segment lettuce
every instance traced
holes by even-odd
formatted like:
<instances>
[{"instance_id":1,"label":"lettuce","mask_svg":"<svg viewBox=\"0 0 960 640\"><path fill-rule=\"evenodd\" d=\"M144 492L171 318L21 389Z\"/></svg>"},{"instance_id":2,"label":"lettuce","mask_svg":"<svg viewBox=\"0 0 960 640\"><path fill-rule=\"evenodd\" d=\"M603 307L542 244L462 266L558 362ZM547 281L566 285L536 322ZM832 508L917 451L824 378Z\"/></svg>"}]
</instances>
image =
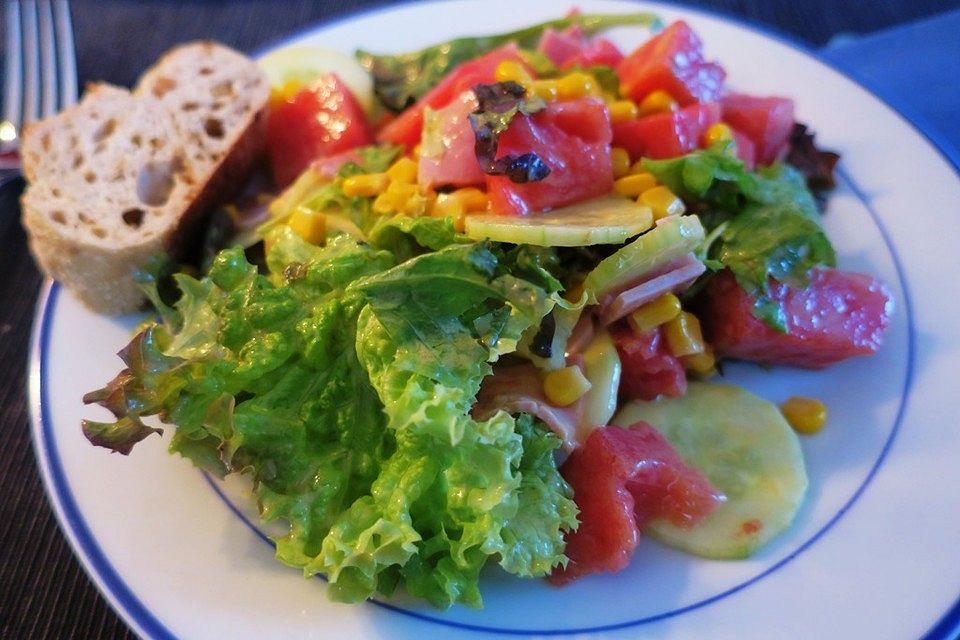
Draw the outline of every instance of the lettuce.
<instances>
[{"instance_id":1,"label":"lettuce","mask_svg":"<svg viewBox=\"0 0 960 640\"><path fill-rule=\"evenodd\" d=\"M500 413L480 422L469 416L480 384L497 358L515 350L520 337L552 310L559 285L549 271L553 261L541 251L518 248L505 252L487 244L464 242L444 220L396 218L378 221L366 243L341 234L322 247L310 246L283 224L269 232L268 276L247 262L239 247L219 253L207 277L175 276L182 297L159 321L148 324L121 354L127 367L109 384L84 399L108 407L117 419L111 423L84 422L84 430L91 442L125 453L157 429L142 422L150 414L177 426L169 448L214 474L243 473L251 477L263 521L286 523L286 532L275 538L277 559L309 574L326 574L331 598L352 602L401 587L437 606L480 606L479 573L491 559L518 576L541 576L564 562L563 533L577 525L570 488L558 474L552 453L560 442L530 419Z\"/></svg>"},{"instance_id":2,"label":"lettuce","mask_svg":"<svg viewBox=\"0 0 960 640\"><path fill-rule=\"evenodd\" d=\"M801 174L789 165L779 164L759 168L756 172L748 172L741 161L727 154L721 145L707 150L700 150L676 159L643 161L644 167L698 211L709 234L708 259L718 266L729 268L746 291L757 298L754 314L772 326L785 330L785 320L781 306L770 299L770 278L801 288L807 286L809 270L817 266L836 266L835 252L821 225L817 205Z\"/></svg>"}]
</instances>

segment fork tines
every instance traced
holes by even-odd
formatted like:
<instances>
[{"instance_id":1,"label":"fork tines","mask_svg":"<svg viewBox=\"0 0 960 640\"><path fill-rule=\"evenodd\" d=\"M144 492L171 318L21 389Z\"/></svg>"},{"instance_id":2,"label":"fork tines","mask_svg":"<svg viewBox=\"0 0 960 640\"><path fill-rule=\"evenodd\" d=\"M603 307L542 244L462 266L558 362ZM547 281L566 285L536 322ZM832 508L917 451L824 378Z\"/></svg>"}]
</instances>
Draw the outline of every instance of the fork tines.
<instances>
[{"instance_id":1,"label":"fork tines","mask_svg":"<svg viewBox=\"0 0 960 640\"><path fill-rule=\"evenodd\" d=\"M76 63L69 0L21 0L5 2L5 68L3 120L0 124L0 153L16 149L23 126L33 121L53 114L74 103L77 97Z\"/></svg>"}]
</instances>

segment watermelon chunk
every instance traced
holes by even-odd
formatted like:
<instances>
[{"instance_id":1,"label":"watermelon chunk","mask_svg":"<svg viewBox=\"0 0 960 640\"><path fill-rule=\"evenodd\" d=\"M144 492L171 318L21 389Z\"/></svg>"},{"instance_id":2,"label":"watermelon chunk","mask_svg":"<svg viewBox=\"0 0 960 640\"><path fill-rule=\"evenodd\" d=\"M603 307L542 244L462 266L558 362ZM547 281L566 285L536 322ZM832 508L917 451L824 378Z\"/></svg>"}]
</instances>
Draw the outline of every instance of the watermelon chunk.
<instances>
[{"instance_id":1,"label":"watermelon chunk","mask_svg":"<svg viewBox=\"0 0 960 640\"><path fill-rule=\"evenodd\" d=\"M878 351L893 310L893 297L885 284L867 275L845 272L835 269L822 268L811 271L809 286L804 290L773 282L771 298L781 305L785 313L787 328L786 334L778 331L753 315L755 299L740 287L732 273L728 271L721 272L709 284L699 298L699 314L706 336L720 356L771 364L780 364L815 369L824 367L857 355L866 355Z\"/></svg>"},{"instance_id":2,"label":"watermelon chunk","mask_svg":"<svg viewBox=\"0 0 960 640\"><path fill-rule=\"evenodd\" d=\"M748 137L754 143L756 162L762 165L768 165L779 159L785 153L790 134L795 122L793 100L786 98L773 96L761 97L733 93L722 97L722 119L737 131Z\"/></svg>"},{"instance_id":3,"label":"watermelon chunk","mask_svg":"<svg viewBox=\"0 0 960 640\"><path fill-rule=\"evenodd\" d=\"M587 97L569 101L549 103L546 108L528 117L515 117L509 127L498 139L497 157L535 152L551 170L544 180L519 184L504 176L487 176L487 186L492 211L499 214L521 215L544 211L607 194L613 189L613 175L610 151L611 127L607 108L600 98Z\"/></svg>"},{"instance_id":4,"label":"watermelon chunk","mask_svg":"<svg viewBox=\"0 0 960 640\"><path fill-rule=\"evenodd\" d=\"M587 69L594 66L604 66L615 68L625 57L616 45L606 38L597 38L587 44L573 56L569 58L561 65L561 69L570 69L576 67Z\"/></svg>"},{"instance_id":5,"label":"watermelon chunk","mask_svg":"<svg viewBox=\"0 0 960 640\"><path fill-rule=\"evenodd\" d=\"M614 68L625 58L622 53L611 41L602 37L591 39L586 36L579 25L574 25L560 32L550 28L546 29L536 49L544 54L558 67L562 69L569 69L575 67L587 68L597 65L602 65Z\"/></svg>"},{"instance_id":6,"label":"watermelon chunk","mask_svg":"<svg viewBox=\"0 0 960 640\"><path fill-rule=\"evenodd\" d=\"M286 187L317 158L338 154L370 143L372 138L363 108L347 87L336 74L327 74L316 79L288 98L271 101L264 124L266 147L275 181L279 187Z\"/></svg>"},{"instance_id":7,"label":"watermelon chunk","mask_svg":"<svg viewBox=\"0 0 960 640\"><path fill-rule=\"evenodd\" d=\"M613 124L613 145L624 148L628 153L632 161L645 157L655 159L664 159L678 157L698 148L703 134L710 126L719 122L721 118L720 103L695 104L672 112L659 113L632 120Z\"/></svg>"},{"instance_id":8,"label":"watermelon chunk","mask_svg":"<svg viewBox=\"0 0 960 640\"><path fill-rule=\"evenodd\" d=\"M622 93L638 103L654 90L664 90L682 105L688 105L697 102L708 102L717 100L722 92L725 72L720 65L704 60L702 41L685 21L676 21L646 42L623 60L617 67L617 73L620 78Z\"/></svg>"},{"instance_id":9,"label":"watermelon chunk","mask_svg":"<svg viewBox=\"0 0 960 640\"><path fill-rule=\"evenodd\" d=\"M732 129L734 143L737 157L744 163L745 167L748 171L753 171L756 165L756 147L752 140L745 134L736 129Z\"/></svg>"},{"instance_id":10,"label":"watermelon chunk","mask_svg":"<svg viewBox=\"0 0 960 640\"><path fill-rule=\"evenodd\" d=\"M627 400L653 400L659 396L678 397L684 395L687 389L687 380L684 366L669 350L659 328L638 334L627 323L620 323L611 328L611 334L621 360L622 370L620 389L620 398Z\"/></svg>"},{"instance_id":11,"label":"watermelon chunk","mask_svg":"<svg viewBox=\"0 0 960 640\"><path fill-rule=\"evenodd\" d=\"M595 429L582 447L573 452L561 469L561 473L574 489L574 498L580 510L580 525L576 531L566 534L566 553L569 559L566 568L557 568L547 580L561 586L590 573L619 571L627 566L640 539L640 531L651 519L664 518L678 526L689 527L703 519L719 505L723 498L700 472L686 465L666 439L647 423L639 422L627 429L611 426Z\"/></svg>"}]
</instances>

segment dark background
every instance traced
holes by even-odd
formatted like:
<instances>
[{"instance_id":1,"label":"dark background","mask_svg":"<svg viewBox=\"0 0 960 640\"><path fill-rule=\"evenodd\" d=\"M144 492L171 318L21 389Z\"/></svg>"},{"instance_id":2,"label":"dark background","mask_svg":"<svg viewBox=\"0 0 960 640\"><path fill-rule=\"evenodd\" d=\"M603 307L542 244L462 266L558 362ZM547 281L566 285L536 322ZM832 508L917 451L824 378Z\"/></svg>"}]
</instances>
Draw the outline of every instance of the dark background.
<instances>
[{"instance_id":1,"label":"dark background","mask_svg":"<svg viewBox=\"0 0 960 640\"><path fill-rule=\"evenodd\" d=\"M31 324L41 278L30 258L23 233L10 202L0 200L0 638L128 638L133 636L100 596L73 557L49 507L37 471L29 434L26 379ZM80 85L97 79L130 86L143 69L173 44L190 39L213 38L247 52L312 24L395 3L372 0L317 1L291 0L272 2L249 0L220 1L72 0ZM781 33L811 47L821 47L837 34L866 34L960 7L960 0L885 0L849 2L834 0L706 0L683 3L734 17ZM558 11L576 2L558 3ZM2 197L11 200L9 190Z\"/></svg>"}]
</instances>

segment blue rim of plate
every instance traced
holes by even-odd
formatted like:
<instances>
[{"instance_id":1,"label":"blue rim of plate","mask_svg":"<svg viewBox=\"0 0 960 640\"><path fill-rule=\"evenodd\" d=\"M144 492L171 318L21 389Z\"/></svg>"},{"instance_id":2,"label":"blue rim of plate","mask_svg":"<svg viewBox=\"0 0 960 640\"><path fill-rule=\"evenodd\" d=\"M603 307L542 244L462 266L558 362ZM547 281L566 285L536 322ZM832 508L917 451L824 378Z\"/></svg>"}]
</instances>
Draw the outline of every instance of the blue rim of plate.
<instances>
[{"instance_id":1,"label":"blue rim of plate","mask_svg":"<svg viewBox=\"0 0 960 640\"><path fill-rule=\"evenodd\" d=\"M50 327L60 290L58 283L48 283L37 304L39 324L35 326L31 355L30 382L31 414L35 432L42 436L34 439L35 451L51 501L76 553L97 583L102 586L114 607L142 636L153 638L175 638L123 581L93 536L81 513L64 475L49 413L48 386L45 377L49 353ZM422 620L456 628L517 635L563 635L616 630L662 620L708 605L749 586L776 571L812 545L846 514L867 487L886 458L901 424L911 391L915 361L915 332L912 302L901 261L884 226L863 192L847 174L840 174L866 208L880 231L894 264L904 297L904 307L907 320L907 364L901 400L890 434L865 479L847 502L817 533L791 553L756 576L726 591L683 608L642 619L596 627L574 629L534 630L494 628L446 620L378 601L370 601L375 605ZM839 73L864 89L898 114L909 126L932 146L960 178L960 154L934 130L930 129L905 106L871 89L860 79L793 38L764 27L748 23L741 18L673 2L659 2L689 12L713 16L791 47ZM256 50L254 56L319 29L345 21L394 9L396 5L388 7L380 6L337 17L332 20L313 25ZM954 637L960 622L960 599L924 636L925 640ZM265 537L208 478L210 485L221 497L230 509L260 536ZM398 4L417 4L409 0Z\"/></svg>"}]
</instances>

